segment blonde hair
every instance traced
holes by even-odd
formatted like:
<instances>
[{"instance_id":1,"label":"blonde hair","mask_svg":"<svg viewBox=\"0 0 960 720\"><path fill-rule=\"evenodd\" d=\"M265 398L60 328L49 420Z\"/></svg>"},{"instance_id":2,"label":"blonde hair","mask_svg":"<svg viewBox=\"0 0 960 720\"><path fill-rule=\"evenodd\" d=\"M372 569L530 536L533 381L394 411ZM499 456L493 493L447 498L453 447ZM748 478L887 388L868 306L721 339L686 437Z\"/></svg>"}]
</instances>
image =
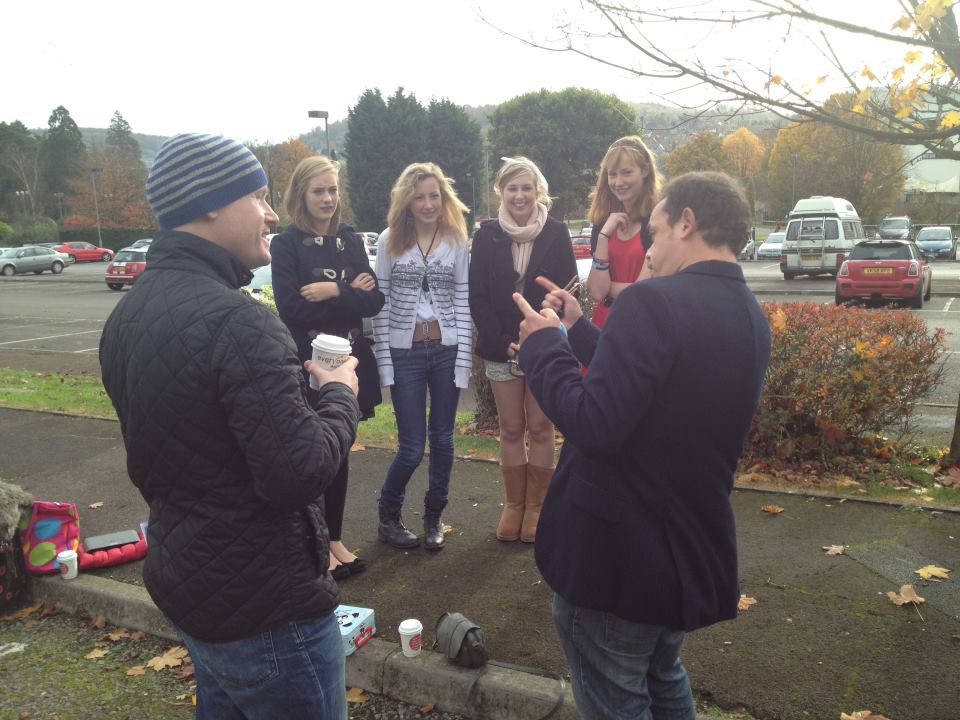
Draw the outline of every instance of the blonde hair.
<instances>
[{"instance_id":1,"label":"blonde hair","mask_svg":"<svg viewBox=\"0 0 960 720\"><path fill-rule=\"evenodd\" d=\"M608 169L626 158L635 163L640 170L644 183L644 194L635 210L638 217L633 219L648 219L660 195L661 183L654 156L639 136L627 136L617 140L609 147L602 160L595 189L591 194L591 205L588 217L593 226L600 226L612 212L625 212L626 209L609 188L608 177Z\"/></svg>"},{"instance_id":2,"label":"blonde hair","mask_svg":"<svg viewBox=\"0 0 960 720\"><path fill-rule=\"evenodd\" d=\"M292 175L283 199L284 207L295 227L320 234L336 235L339 229L344 200L345 189L340 182L340 164L322 155L307 157L299 162ZM311 180L327 172L333 172L338 186L338 200L337 207L324 234L323 228L315 227L306 205L306 196Z\"/></svg>"},{"instance_id":3,"label":"blonde hair","mask_svg":"<svg viewBox=\"0 0 960 720\"><path fill-rule=\"evenodd\" d=\"M416 235L414 231L414 218L408 208L416 193L417 184L432 177L438 182L441 198L441 210L439 222L439 236L460 245L467 245L467 230L464 216L469 210L465 204L459 200L453 188L453 180L446 177L440 167L433 163L413 163L405 168L396 181L391 191L389 212L387 216L389 232L386 247L388 254L395 257L400 256L416 242Z\"/></svg>"},{"instance_id":4,"label":"blonde hair","mask_svg":"<svg viewBox=\"0 0 960 720\"><path fill-rule=\"evenodd\" d=\"M527 173L532 175L537 191L537 201L543 204L548 210L552 205L552 199L548 195L549 190L547 181L538 167L534 162L523 156L513 158L502 157L503 164L497 174L494 187L497 196L502 198L502 189L510 182L520 175Z\"/></svg>"}]
</instances>

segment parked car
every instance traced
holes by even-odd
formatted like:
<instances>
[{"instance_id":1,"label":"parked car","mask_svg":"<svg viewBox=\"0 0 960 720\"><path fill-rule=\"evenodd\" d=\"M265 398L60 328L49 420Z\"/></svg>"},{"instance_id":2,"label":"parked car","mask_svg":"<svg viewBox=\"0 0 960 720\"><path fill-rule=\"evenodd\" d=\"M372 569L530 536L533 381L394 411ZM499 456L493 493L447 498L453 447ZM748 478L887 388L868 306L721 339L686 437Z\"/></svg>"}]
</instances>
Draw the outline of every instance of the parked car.
<instances>
[{"instance_id":1,"label":"parked car","mask_svg":"<svg viewBox=\"0 0 960 720\"><path fill-rule=\"evenodd\" d=\"M368 256L375 256L377 251L378 233L374 232L358 232L358 234L364 242Z\"/></svg>"},{"instance_id":2,"label":"parked car","mask_svg":"<svg viewBox=\"0 0 960 720\"><path fill-rule=\"evenodd\" d=\"M153 238L144 238L136 241L129 246L131 248L148 248L152 244Z\"/></svg>"},{"instance_id":3,"label":"parked car","mask_svg":"<svg viewBox=\"0 0 960 720\"><path fill-rule=\"evenodd\" d=\"M105 281L110 290L121 291L125 286L133 284L146 267L146 255L149 248L143 246L138 248L131 246L118 251L107 267L105 275Z\"/></svg>"},{"instance_id":4,"label":"parked car","mask_svg":"<svg viewBox=\"0 0 960 720\"><path fill-rule=\"evenodd\" d=\"M571 235L571 241L574 254L576 259L592 258L591 239L591 235L589 230L585 233L581 232Z\"/></svg>"},{"instance_id":5,"label":"parked car","mask_svg":"<svg viewBox=\"0 0 960 720\"><path fill-rule=\"evenodd\" d=\"M753 232L748 237L748 238L743 248L740 252L738 258L744 260L755 260L757 249L760 245L754 239Z\"/></svg>"},{"instance_id":6,"label":"parked car","mask_svg":"<svg viewBox=\"0 0 960 720\"><path fill-rule=\"evenodd\" d=\"M67 257L51 248L36 246L26 246L15 248L10 248L0 253L0 274L7 276L32 272L38 275L47 270L55 274L59 274L67 264Z\"/></svg>"},{"instance_id":7,"label":"parked car","mask_svg":"<svg viewBox=\"0 0 960 720\"><path fill-rule=\"evenodd\" d=\"M62 252L74 258L75 262L94 261L110 262L114 256L114 251L107 248L97 246L87 242L69 242L56 246L55 250Z\"/></svg>"},{"instance_id":8,"label":"parked car","mask_svg":"<svg viewBox=\"0 0 960 720\"><path fill-rule=\"evenodd\" d=\"M938 258L956 259L957 239L950 227L944 226L933 226L920 229L917 233L915 241L920 250L928 255Z\"/></svg>"},{"instance_id":9,"label":"parked car","mask_svg":"<svg viewBox=\"0 0 960 720\"><path fill-rule=\"evenodd\" d=\"M783 241L786 235L785 231L771 232L756 251L756 255L757 259L775 260L779 260L782 253L782 247Z\"/></svg>"},{"instance_id":10,"label":"parked car","mask_svg":"<svg viewBox=\"0 0 960 720\"><path fill-rule=\"evenodd\" d=\"M911 219L907 216L891 216L883 219L880 224L877 232L875 236L876 239L902 239L906 240L911 239Z\"/></svg>"},{"instance_id":11,"label":"parked car","mask_svg":"<svg viewBox=\"0 0 960 720\"><path fill-rule=\"evenodd\" d=\"M838 305L850 300L861 299L879 300L884 299L904 300L913 308L922 308L924 300L930 300L932 289L932 272L926 257L912 241L902 240L868 240L857 243L846 260L842 264L836 280L835 301Z\"/></svg>"}]
</instances>

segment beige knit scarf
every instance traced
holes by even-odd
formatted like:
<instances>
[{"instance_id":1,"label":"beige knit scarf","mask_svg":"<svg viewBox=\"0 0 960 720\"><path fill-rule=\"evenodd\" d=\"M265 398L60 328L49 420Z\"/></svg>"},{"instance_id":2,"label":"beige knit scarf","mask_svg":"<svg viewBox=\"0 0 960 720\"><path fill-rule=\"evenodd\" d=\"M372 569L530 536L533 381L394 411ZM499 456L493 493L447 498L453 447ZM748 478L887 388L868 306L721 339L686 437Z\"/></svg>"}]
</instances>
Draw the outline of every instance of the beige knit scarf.
<instances>
[{"instance_id":1,"label":"beige knit scarf","mask_svg":"<svg viewBox=\"0 0 960 720\"><path fill-rule=\"evenodd\" d=\"M512 240L512 253L514 268L522 279L525 274L532 250L534 239L541 233L547 218L547 209L545 205L538 202L536 206L536 211L527 224L523 226L517 225L507 209L501 204L498 214L498 220L501 227Z\"/></svg>"}]
</instances>

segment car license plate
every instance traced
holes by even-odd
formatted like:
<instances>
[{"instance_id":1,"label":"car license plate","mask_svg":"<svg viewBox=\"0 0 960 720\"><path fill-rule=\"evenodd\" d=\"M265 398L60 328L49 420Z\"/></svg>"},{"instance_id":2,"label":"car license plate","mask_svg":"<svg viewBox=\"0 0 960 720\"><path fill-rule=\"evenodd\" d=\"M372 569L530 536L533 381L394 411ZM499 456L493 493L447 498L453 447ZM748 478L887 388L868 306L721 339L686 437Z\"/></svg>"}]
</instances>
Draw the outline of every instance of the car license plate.
<instances>
[{"instance_id":1,"label":"car license plate","mask_svg":"<svg viewBox=\"0 0 960 720\"><path fill-rule=\"evenodd\" d=\"M118 264L114 265L114 273L118 274L123 273L125 269L125 265L121 263L122 264Z\"/></svg>"},{"instance_id":2,"label":"car license plate","mask_svg":"<svg viewBox=\"0 0 960 720\"><path fill-rule=\"evenodd\" d=\"M893 273L893 268L879 267L872 268L865 268L863 272L866 275L887 275Z\"/></svg>"},{"instance_id":3,"label":"car license plate","mask_svg":"<svg viewBox=\"0 0 960 720\"><path fill-rule=\"evenodd\" d=\"M821 263L822 259L822 255L804 255L800 257L802 263L817 263L817 264Z\"/></svg>"}]
</instances>

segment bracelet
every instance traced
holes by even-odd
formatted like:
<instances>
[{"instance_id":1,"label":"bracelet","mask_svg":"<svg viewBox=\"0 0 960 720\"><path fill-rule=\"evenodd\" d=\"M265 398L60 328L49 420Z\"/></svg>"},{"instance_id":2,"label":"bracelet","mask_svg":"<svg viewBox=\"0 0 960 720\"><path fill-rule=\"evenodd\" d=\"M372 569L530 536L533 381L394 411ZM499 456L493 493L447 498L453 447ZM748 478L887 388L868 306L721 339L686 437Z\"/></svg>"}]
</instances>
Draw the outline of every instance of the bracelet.
<instances>
[{"instance_id":1,"label":"bracelet","mask_svg":"<svg viewBox=\"0 0 960 720\"><path fill-rule=\"evenodd\" d=\"M592 262L592 268L601 271L608 271L610 266L609 261L602 261L594 258Z\"/></svg>"},{"instance_id":2,"label":"bracelet","mask_svg":"<svg viewBox=\"0 0 960 720\"><path fill-rule=\"evenodd\" d=\"M609 241L609 235L601 232L599 232L598 235L598 237L603 237L608 239Z\"/></svg>"}]
</instances>

